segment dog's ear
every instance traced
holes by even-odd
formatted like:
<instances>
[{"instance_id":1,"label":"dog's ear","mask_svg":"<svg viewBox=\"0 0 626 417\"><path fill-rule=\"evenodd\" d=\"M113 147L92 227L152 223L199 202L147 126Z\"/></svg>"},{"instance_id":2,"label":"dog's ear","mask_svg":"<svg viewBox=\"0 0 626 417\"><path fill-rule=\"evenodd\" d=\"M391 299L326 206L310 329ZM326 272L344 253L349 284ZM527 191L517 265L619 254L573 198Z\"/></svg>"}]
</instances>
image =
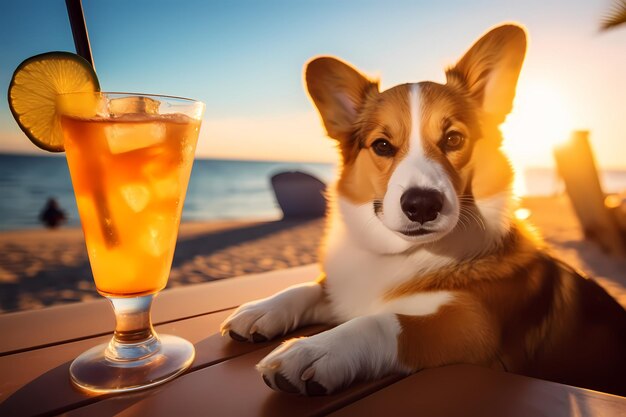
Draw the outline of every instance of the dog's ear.
<instances>
[{"instance_id":1,"label":"dog's ear","mask_svg":"<svg viewBox=\"0 0 626 417\"><path fill-rule=\"evenodd\" d=\"M447 82L466 89L473 98L481 104L485 116L489 122L498 125L503 122L512 108L518 78L524 58L526 49L526 33L521 27L513 25L503 25L490 31L477 41L465 54L456 65L446 71Z\"/></svg>"},{"instance_id":2,"label":"dog's ear","mask_svg":"<svg viewBox=\"0 0 626 417\"><path fill-rule=\"evenodd\" d=\"M358 113L369 94L378 93L378 83L371 81L349 65L332 57L319 57L309 62L306 67L305 76L308 92L319 112L328 135L333 138L343 142L349 140L354 129Z\"/></svg>"}]
</instances>

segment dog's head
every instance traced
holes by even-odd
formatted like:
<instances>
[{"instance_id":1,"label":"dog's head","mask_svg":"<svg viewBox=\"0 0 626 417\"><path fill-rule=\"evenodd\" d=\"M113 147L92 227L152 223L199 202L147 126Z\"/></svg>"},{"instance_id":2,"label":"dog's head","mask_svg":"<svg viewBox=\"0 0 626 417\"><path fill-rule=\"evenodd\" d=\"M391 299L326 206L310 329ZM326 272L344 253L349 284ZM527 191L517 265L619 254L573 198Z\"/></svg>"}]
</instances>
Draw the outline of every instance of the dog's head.
<instances>
[{"instance_id":1,"label":"dog's head","mask_svg":"<svg viewBox=\"0 0 626 417\"><path fill-rule=\"evenodd\" d=\"M507 199L513 176L512 169L500 149L501 137L498 127L512 108L516 85L526 49L525 31L518 26L506 25L495 28L479 39L457 63L446 71L447 83L443 85L432 82L399 85L380 93L378 85L347 64L331 57L319 57L308 63L305 74L308 91L320 114L328 135L337 140L343 162L337 186L340 207L346 224L361 236L366 245L380 252L390 253L403 251L417 245L438 240L471 221L497 233L507 225L499 197ZM489 218L488 210L492 210L499 218Z\"/></svg>"}]
</instances>

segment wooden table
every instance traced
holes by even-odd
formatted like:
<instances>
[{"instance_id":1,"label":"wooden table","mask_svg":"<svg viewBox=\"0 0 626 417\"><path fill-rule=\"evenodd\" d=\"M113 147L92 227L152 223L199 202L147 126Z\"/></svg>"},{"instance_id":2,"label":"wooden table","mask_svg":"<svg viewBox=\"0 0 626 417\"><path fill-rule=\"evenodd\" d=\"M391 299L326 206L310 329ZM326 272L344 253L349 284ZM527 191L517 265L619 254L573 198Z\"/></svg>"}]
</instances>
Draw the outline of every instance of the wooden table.
<instances>
[{"instance_id":1,"label":"wooden table","mask_svg":"<svg viewBox=\"0 0 626 417\"><path fill-rule=\"evenodd\" d=\"M0 416L56 415L83 416L135 415L146 416L299 416L317 415L352 416L472 416L626 416L626 398L596 392L472 366L458 365L423 371L405 378L393 376L374 382L357 384L337 395L311 398L274 392L267 388L253 366L281 341L253 344L235 342L218 334L219 323L237 306L245 301L269 295L289 285L310 280L317 275L317 266L310 266L236 278L163 291L155 301L153 316L157 331L184 337L195 344L196 357L191 369L176 379L159 387L131 394L90 396L75 389L70 383L68 371L71 361L83 351L110 338L114 323L113 314L106 300L101 300L0 316ZM309 327L294 334L305 335L320 331L323 327Z\"/></svg>"}]
</instances>

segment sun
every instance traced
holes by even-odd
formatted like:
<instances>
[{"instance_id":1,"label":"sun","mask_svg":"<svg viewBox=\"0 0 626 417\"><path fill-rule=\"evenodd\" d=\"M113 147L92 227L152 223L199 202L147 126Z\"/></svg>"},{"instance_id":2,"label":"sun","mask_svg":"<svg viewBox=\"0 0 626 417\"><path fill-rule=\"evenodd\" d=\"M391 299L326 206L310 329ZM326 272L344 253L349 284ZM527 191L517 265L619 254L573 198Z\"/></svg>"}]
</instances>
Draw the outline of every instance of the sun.
<instances>
[{"instance_id":1,"label":"sun","mask_svg":"<svg viewBox=\"0 0 626 417\"><path fill-rule=\"evenodd\" d=\"M555 145L563 141L567 140L573 128L573 122L566 95L557 90L554 85L544 82L526 82L519 85L512 113L508 117L501 127L504 138L503 148L511 160L517 173L514 191L517 195L526 194L526 190L523 177L524 170L529 167L546 166L553 166L553 149Z\"/></svg>"}]
</instances>

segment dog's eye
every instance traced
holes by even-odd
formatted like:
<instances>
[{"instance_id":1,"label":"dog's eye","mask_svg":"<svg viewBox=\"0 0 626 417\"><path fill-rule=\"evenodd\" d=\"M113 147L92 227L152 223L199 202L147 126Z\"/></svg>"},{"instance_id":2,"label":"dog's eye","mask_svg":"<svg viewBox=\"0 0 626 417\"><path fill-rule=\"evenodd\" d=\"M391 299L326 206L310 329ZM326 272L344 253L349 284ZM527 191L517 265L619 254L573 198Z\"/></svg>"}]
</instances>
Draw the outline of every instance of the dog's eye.
<instances>
[{"instance_id":1,"label":"dog's eye","mask_svg":"<svg viewBox=\"0 0 626 417\"><path fill-rule=\"evenodd\" d=\"M371 146L375 153L380 156L386 157L390 157L395 155L396 151L395 147L386 139L378 139L373 142Z\"/></svg>"},{"instance_id":2,"label":"dog's eye","mask_svg":"<svg viewBox=\"0 0 626 417\"><path fill-rule=\"evenodd\" d=\"M465 142L465 137L459 132L455 131L451 131L446 133L444 138L443 145L444 151L454 151L462 148Z\"/></svg>"}]
</instances>

